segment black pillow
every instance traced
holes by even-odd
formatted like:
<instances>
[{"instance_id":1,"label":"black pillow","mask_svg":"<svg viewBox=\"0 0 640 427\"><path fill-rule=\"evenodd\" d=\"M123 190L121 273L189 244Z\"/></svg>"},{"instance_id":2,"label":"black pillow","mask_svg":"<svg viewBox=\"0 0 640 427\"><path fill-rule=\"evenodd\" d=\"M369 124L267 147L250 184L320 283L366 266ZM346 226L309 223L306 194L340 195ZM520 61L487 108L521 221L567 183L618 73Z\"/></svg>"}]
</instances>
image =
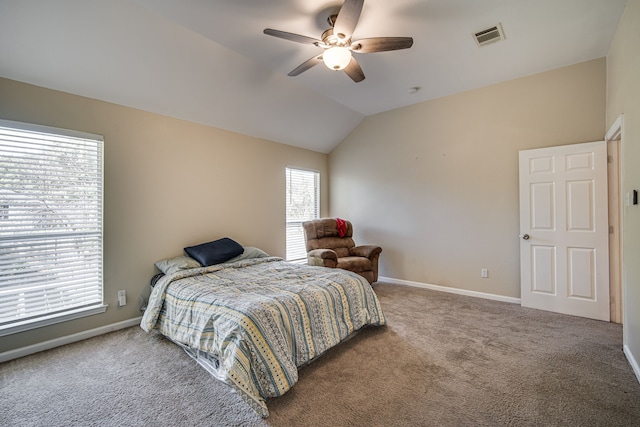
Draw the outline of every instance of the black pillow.
<instances>
[{"instance_id":1,"label":"black pillow","mask_svg":"<svg viewBox=\"0 0 640 427\"><path fill-rule=\"evenodd\" d=\"M192 258L198 261L203 267L225 262L243 253L244 249L240 244L229 238L226 237L218 240L194 246L184 248L184 251Z\"/></svg>"}]
</instances>

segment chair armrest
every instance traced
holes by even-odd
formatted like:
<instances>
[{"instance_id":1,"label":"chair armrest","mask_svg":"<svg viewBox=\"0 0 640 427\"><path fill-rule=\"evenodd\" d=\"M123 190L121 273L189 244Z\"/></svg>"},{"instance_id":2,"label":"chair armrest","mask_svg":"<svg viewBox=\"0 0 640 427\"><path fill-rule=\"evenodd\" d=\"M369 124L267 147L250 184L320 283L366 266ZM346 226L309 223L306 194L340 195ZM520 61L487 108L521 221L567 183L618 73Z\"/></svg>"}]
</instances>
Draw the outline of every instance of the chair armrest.
<instances>
[{"instance_id":1,"label":"chair armrest","mask_svg":"<svg viewBox=\"0 0 640 427\"><path fill-rule=\"evenodd\" d=\"M316 249L308 252L307 255L308 264L310 265L323 266L333 268L335 268L337 264L337 255L334 250L328 249Z\"/></svg>"},{"instance_id":2,"label":"chair armrest","mask_svg":"<svg viewBox=\"0 0 640 427\"><path fill-rule=\"evenodd\" d=\"M382 250L381 247L372 245L360 245L362 246L357 246L350 248L349 252L351 256L358 256L365 257L369 259L373 259L376 256L380 254Z\"/></svg>"}]
</instances>

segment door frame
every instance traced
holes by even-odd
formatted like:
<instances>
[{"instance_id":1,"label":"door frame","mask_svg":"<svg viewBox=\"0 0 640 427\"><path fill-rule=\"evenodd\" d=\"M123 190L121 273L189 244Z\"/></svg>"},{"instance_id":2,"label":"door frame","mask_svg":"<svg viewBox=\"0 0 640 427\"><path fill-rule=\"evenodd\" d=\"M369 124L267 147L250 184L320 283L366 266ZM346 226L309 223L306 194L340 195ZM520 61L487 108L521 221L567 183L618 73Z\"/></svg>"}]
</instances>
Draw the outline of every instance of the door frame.
<instances>
[{"instance_id":1,"label":"door frame","mask_svg":"<svg viewBox=\"0 0 640 427\"><path fill-rule=\"evenodd\" d=\"M609 190L609 207L610 243L609 251L610 293L610 301L611 321L617 323L624 323L624 301L623 270L622 266L623 258L623 220L622 216L624 212L623 201L622 173L623 145L623 115L621 114L614 122L605 135L609 160L608 164Z\"/></svg>"}]
</instances>

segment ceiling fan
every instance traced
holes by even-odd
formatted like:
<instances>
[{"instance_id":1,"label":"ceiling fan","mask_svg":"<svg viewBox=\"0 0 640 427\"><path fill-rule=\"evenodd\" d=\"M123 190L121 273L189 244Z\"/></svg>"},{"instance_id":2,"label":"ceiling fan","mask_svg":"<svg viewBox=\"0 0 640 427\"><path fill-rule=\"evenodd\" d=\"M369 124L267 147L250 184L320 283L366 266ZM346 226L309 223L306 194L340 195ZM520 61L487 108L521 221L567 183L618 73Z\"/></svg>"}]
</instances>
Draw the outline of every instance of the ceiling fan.
<instances>
[{"instance_id":1,"label":"ceiling fan","mask_svg":"<svg viewBox=\"0 0 640 427\"><path fill-rule=\"evenodd\" d=\"M343 70L354 82L359 82L365 79L362 69L351 53L368 53L406 49L412 46L414 40L410 37L382 37L366 38L353 41L351 38L359 19L363 6L364 0L345 0L338 13L329 17L328 21L331 28L325 30L320 39L297 34L267 28L263 32L268 35L304 44L312 44L325 50L322 54L312 57L290 72L288 76L296 76L322 62L329 68L333 70Z\"/></svg>"}]
</instances>

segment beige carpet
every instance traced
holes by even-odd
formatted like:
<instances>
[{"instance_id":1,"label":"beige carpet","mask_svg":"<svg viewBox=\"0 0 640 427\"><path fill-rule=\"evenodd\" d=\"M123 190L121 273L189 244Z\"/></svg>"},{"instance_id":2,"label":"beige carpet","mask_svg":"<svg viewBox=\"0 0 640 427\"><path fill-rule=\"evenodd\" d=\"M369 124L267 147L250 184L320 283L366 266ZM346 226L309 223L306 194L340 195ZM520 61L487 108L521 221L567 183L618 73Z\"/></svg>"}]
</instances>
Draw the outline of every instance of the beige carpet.
<instances>
[{"instance_id":1,"label":"beige carpet","mask_svg":"<svg viewBox=\"0 0 640 427\"><path fill-rule=\"evenodd\" d=\"M516 305L395 285L379 284L374 286L388 318L388 327L366 329L301 370L299 383L286 395L269 401L270 417L264 420L256 416L229 387L214 380L177 347L156 334L146 334L137 326L0 365L0 426L14 426L334 426L640 426L640 386L622 352L622 328L618 325L522 308Z\"/></svg>"}]
</instances>

